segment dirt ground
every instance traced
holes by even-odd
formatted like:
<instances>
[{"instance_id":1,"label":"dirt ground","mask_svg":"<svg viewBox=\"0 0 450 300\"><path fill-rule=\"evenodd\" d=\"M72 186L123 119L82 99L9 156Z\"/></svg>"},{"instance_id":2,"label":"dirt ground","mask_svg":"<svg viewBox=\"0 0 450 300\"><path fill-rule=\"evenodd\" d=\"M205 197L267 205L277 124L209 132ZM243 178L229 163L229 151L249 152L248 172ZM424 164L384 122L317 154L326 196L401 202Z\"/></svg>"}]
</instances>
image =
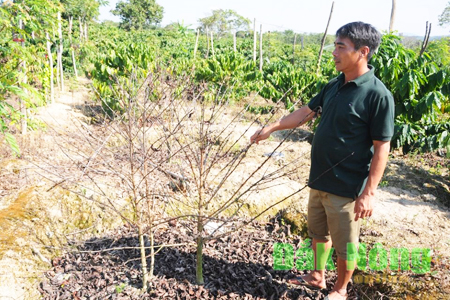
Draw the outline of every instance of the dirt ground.
<instances>
[{"instance_id":1,"label":"dirt ground","mask_svg":"<svg viewBox=\"0 0 450 300\"><path fill-rule=\"evenodd\" d=\"M60 190L53 182L34 158L44 156L63 166L69 163L64 159L70 155L51 145L55 136L66 137L82 128L91 128L86 111L86 104L90 102L88 82L82 81L76 90L61 94L57 102L39 110L34 117L47 125L47 130L19 138L24 154L22 159L14 158L3 143L1 155L0 212L0 239L3 245L0 251L0 299L40 299L44 293L46 299L57 299L42 289L42 282L47 282L43 272L59 266L53 259L66 255L69 244L89 238L102 239L103 234L120 225L120 222L107 221L101 212ZM449 160L436 154L406 156L393 152L376 198L374 215L363 222L361 241L371 246L375 243L381 243L385 249L404 247L409 250L416 248L432 249L432 273L417 278L411 271L396 274L399 278L406 277L408 281L424 281L428 289L428 299L447 299L450 295L449 275L450 257L450 189ZM276 181L271 187L251 194L247 200L255 207L264 206L264 199L281 198L301 189L302 191L264 215L262 222L289 224L291 230L303 237L308 190L305 186L309 168L310 132L307 127L290 132L281 132L249 150L243 169L248 169L264 161L276 149L276 154L265 171L269 172L284 164L290 165L288 175ZM399 284L385 283L380 286L372 282L353 285L352 299L394 299L403 293L412 299L419 299L424 295L415 292L414 288L400 280ZM233 129L236 133L244 133L243 146L259 125L249 126L248 120ZM83 210L96 214L96 220L77 228L68 227L75 217L87 219ZM230 291L223 287L224 299L233 298L229 293L237 294L236 299L245 299L237 290ZM302 291L294 295L300 299L316 299L309 294ZM252 299L268 299L267 293L256 294ZM289 274L283 274L276 278L280 285ZM62 239L55 231L59 228L66 228ZM296 298L288 293L283 294L284 287L278 293L289 299ZM239 176L228 181L231 186L243 178ZM364 275L371 276L381 272L368 271ZM200 293L204 299L216 294ZM275 147L288 135L280 149ZM70 299L87 299L72 294ZM316 294L318 300L324 296ZM329 281L334 276L331 271ZM64 206L70 202L73 206ZM116 299L128 299L124 296Z\"/></svg>"}]
</instances>

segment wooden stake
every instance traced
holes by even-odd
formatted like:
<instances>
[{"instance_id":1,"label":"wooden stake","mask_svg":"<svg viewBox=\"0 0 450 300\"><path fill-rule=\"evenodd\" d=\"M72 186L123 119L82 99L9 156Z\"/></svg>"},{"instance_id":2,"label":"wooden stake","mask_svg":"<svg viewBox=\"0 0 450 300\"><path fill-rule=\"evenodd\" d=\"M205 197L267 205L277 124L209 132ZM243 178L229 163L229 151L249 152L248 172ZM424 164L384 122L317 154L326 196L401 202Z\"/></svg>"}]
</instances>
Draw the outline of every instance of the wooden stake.
<instances>
[{"instance_id":1,"label":"wooden stake","mask_svg":"<svg viewBox=\"0 0 450 300\"><path fill-rule=\"evenodd\" d=\"M334 5L334 1L333 1L327 25L325 31L324 35L323 35L320 49L319 54L317 68L316 73L319 74L320 70L320 65L323 52L323 50L327 34L327 33L331 19L333 11Z\"/></svg>"},{"instance_id":2,"label":"wooden stake","mask_svg":"<svg viewBox=\"0 0 450 300\"><path fill-rule=\"evenodd\" d=\"M80 45L83 41L83 31L82 20L80 16L79 19L79 35Z\"/></svg>"},{"instance_id":3,"label":"wooden stake","mask_svg":"<svg viewBox=\"0 0 450 300\"><path fill-rule=\"evenodd\" d=\"M46 32L46 37L47 41L46 46L47 44L47 55L49 60L50 76L50 103L55 103L54 96L54 72L53 67L54 69L53 63L53 59L51 51L51 45L50 38L48 32Z\"/></svg>"},{"instance_id":4,"label":"wooden stake","mask_svg":"<svg viewBox=\"0 0 450 300\"><path fill-rule=\"evenodd\" d=\"M197 29L196 42L195 41L194 54L193 53L194 60L196 57L196 53L198 48L199 34L200 33L199 29Z\"/></svg>"},{"instance_id":5,"label":"wooden stake","mask_svg":"<svg viewBox=\"0 0 450 300\"><path fill-rule=\"evenodd\" d=\"M256 27L256 19L254 19L254 28L253 26L254 32L254 43L253 56L253 60L256 64L256 46L257 48L256 44L257 42Z\"/></svg>"},{"instance_id":6,"label":"wooden stake","mask_svg":"<svg viewBox=\"0 0 450 300\"><path fill-rule=\"evenodd\" d=\"M74 70L75 78L79 77L78 76L76 64L75 55L74 51L75 52L72 42L72 30L73 20L73 16L69 16L69 25L68 32L70 47L71 47L72 61Z\"/></svg>"},{"instance_id":7,"label":"wooden stake","mask_svg":"<svg viewBox=\"0 0 450 300\"><path fill-rule=\"evenodd\" d=\"M259 69L262 73L263 61L263 45L262 40L263 42L262 24L260 24L260 64Z\"/></svg>"},{"instance_id":8,"label":"wooden stake","mask_svg":"<svg viewBox=\"0 0 450 300\"><path fill-rule=\"evenodd\" d=\"M294 66L295 62L295 52L296 40L297 34L294 34L293 48L293 52L292 63Z\"/></svg>"},{"instance_id":9,"label":"wooden stake","mask_svg":"<svg viewBox=\"0 0 450 300\"><path fill-rule=\"evenodd\" d=\"M207 49L206 58L210 57L209 56L210 45L209 38L208 27L206 27L206 35L207 45Z\"/></svg>"},{"instance_id":10,"label":"wooden stake","mask_svg":"<svg viewBox=\"0 0 450 300\"><path fill-rule=\"evenodd\" d=\"M214 47L213 34L212 30L210 34L211 36L211 45L212 55L213 57L215 56Z\"/></svg>"},{"instance_id":11,"label":"wooden stake","mask_svg":"<svg viewBox=\"0 0 450 300\"><path fill-rule=\"evenodd\" d=\"M424 38L421 49L419 56L419 57L423 55L424 51L425 51L428 44L431 31L431 24L432 23L428 24L428 20L426 23L426 29Z\"/></svg>"},{"instance_id":12,"label":"wooden stake","mask_svg":"<svg viewBox=\"0 0 450 300\"><path fill-rule=\"evenodd\" d=\"M389 29L389 33L392 33L393 31L395 18L396 10L396 0L392 0L392 7L390 21Z\"/></svg>"},{"instance_id":13,"label":"wooden stake","mask_svg":"<svg viewBox=\"0 0 450 300\"><path fill-rule=\"evenodd\" d=\"M57 64L59 69L60 83L60 87L61 91L64 91L64 78L62 61L63 45L62 26L61 16L61 12L58 12L58 30L59 42L60 42L58 50L58 62Z\"/></svg>"},{"instance_id":14,"label":"wooden stake","mask_svg":"<svg viewBox=\"0 0 450 300\"><path fill-rule=\"evenodd\" d=\"M26 99L19 98L19 105L22 116L20 117L21 123L21 133L26 135L27 131L27 114ZM22 83L27 84L27 80L26 63L24 59L20 64L20 70L22 74ZM24 27L22 19L19 19L19 28L23 31ZM21 34L21 45L23 48L25 47L24 38ZM26 95L27 91L24 87L23 89Z\"/></svg>"}]
</instances>

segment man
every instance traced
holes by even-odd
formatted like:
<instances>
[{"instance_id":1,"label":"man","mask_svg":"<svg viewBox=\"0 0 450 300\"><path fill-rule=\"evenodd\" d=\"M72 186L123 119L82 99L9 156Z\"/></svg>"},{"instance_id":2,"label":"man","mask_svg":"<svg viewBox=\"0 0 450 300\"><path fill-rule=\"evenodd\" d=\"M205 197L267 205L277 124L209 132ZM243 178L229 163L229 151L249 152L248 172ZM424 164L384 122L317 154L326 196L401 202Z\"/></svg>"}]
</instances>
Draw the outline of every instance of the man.
<instances>
[{"instance_id":1,"label":"man","mask_svg":"<svg viewBox=\"0 0 450 300\"><path fill-rule=\"evenodd\" d=\"M318 266L317 245L328 250L333 245L337 254L337 280L326 299L347 299L347 285L351 278L354 270L354 262L347 259L347 243L358 244L360 220L372 216L375 191L382 177L387 162L394 125L394 103L392 95L374 75L374 68L368 63L381 41L381 35L373 26L360 22L354 22L343 26L336 33L335 47L333 54L336 69L342 73L329 82L319 94L312 98L308 104L285 117L257 131L251 138L251 142L257 143L267 138L275 131L294 128L311 120L316 112L321 112L321 119L312 142L311 159L311 168L309 180L310 194L308 205L308 232L312 239L316 262L315 269L308 274L290 281L290 283L306 285L322 289L326 287L324 266Z\"/></svg>"}]
</instances>

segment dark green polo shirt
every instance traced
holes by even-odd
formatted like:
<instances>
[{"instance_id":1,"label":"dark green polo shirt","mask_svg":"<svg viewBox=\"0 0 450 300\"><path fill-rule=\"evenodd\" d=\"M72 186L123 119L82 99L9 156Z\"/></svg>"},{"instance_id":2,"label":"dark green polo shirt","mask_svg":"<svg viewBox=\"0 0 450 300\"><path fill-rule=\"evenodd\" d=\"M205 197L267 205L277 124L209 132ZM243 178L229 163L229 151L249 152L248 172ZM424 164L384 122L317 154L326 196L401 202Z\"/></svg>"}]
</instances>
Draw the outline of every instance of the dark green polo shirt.
<instances>
[{"instance_id":1,"label":"dark green polo shirt","mask_svg":"<svg viewBox=\"0 0 450 300\"><path fill-rule=\"evenodd\" d=\"M344 73L333 79L308 103L309 108L313 110L320 106L322 110L321 118L313 139L311 154L311 167L309 181L309 187L340 196L356 199L364 188L369 172L370 163L373 155L373 140L389 141L393 135L394 127L394 100L392 95L379 79L375 77L373 67L369 65L370 71L344 85Z\"/></svg>"}]
</instances>

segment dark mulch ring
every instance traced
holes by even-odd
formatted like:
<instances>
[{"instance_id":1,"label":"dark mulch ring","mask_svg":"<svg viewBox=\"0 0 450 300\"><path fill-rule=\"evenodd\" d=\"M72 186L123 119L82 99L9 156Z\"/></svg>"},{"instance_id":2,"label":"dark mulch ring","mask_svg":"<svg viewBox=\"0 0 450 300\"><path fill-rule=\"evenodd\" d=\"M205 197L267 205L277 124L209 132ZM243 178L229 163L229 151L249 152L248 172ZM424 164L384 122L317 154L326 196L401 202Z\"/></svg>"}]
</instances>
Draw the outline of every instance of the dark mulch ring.
<instances>
[{"instance_id":1,"label":"dark mulch ring","mask_svg":"<svg viewBox=\"0 0 450 300\"><path fill-rule=\"evenodd\" d=\"M53 268L45 273L46 279L40 283L40 289L43 299L195 299L323 299L327 294L304 287L287 287L286 280L302 273L295 270L277 271L273 269L273 244L276 242L291 243L295 249L301 242L299 238L290 235L289 228L275 223L255 223L219 239L206 241L204 248L204 285L196 285L195 263L196 259L195 246L166 247L156 254L154 276L150 281L147 293L140 292L142 276L139 250L134 248L138 246L136 231L126 226L104 238L86 241L76 247L77 251L69 252L60 257L53 259ZM190 229L195 228L193 223L179 222L170 227L158 229L155 233L155 244L179 244L193 241L193 235ZM327 272L327 282L329 291L335 279L335 272ZM349 299L357 299L357 293L351 285L349 291ZM150 257L146 262L150 266Z\"/></svg>"}]
</instances>

